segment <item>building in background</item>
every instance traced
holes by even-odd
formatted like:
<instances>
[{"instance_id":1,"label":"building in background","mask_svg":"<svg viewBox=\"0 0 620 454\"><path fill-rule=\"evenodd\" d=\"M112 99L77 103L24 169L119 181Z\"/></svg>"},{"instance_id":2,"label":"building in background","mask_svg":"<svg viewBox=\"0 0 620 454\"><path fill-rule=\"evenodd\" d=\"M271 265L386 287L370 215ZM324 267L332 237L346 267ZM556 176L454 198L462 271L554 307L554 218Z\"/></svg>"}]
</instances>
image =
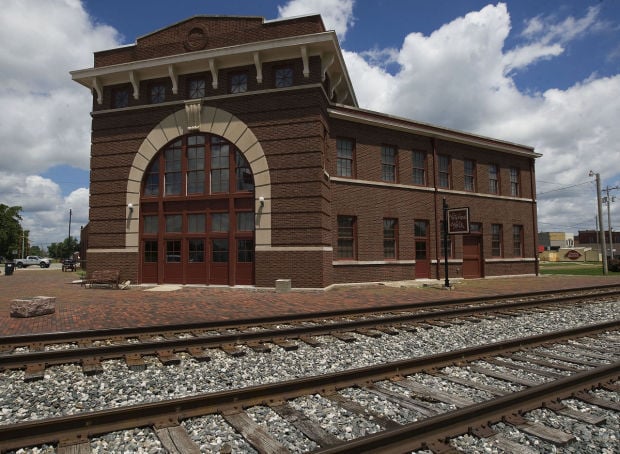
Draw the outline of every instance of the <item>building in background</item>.
<instances>
[{"instance_id":1,"label":"building in background","mask_svg":"<svg viewBox=\"0 0 620 454\"><path fill-rule=\"evenodd\" d=\"M94 53L94 67L71 72L74 80L93 91L90 204L86 254L89 270L119 268L123 280L141 283L170 283L274 287L276 279L289 279L296 288L323 288L336 283L442 278L446 259L451 277L469 278L537 273L537 238L534 161L539 155L529 147L359 108L335 32L326 30L319 15L270 21L255 17L196 16L139 38L135 44ZM444 257L441 231L444 199L450 208L469 207L469 233L449 236L448 257Z\"/></svg>"}]
</instances>

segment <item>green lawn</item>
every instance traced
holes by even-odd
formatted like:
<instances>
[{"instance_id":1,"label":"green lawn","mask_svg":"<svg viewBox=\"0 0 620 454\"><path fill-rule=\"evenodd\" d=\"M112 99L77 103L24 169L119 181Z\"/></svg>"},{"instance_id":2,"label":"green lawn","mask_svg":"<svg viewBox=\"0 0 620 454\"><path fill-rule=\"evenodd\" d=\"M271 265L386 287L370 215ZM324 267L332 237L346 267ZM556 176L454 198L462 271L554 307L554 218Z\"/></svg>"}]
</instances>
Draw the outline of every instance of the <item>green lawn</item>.
<instances>
[{"instance_id":1,"label":"green lawn","mask_svg":"<svg viewBox=\"0 0 620 454\"><path fill-rule=\"evenodd\" d=\"M541 274L582 275L586 275L599 276L603 275L602 263L592 262L541 262L539 269Z\"/></svg>"}]
</instances>

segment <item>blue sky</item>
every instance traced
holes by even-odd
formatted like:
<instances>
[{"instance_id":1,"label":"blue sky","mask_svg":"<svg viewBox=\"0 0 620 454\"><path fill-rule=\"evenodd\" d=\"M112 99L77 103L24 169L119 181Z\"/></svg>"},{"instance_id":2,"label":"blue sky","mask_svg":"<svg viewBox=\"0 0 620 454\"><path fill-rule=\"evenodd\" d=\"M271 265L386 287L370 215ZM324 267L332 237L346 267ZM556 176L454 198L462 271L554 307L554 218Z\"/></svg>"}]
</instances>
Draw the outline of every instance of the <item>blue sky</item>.
<instances>
[{"instance_id":1,"label":"blue sky","mask_svg":"<svg viewBox=\"0 0 620 454\"><path fill-rule=\"evenodd\" d=\"M587 176L590 169L601 174L604 187L620 185L620 9L619 0L514 0L492 3L475 0L280 0L174 0L4 0L0 26L0 74L5 82L0 89L0 100L5 107L0 118L0 137L4 146L0 156L0 203L23 206L24 223L35 243L43 246L66 238L69 208L73 213L73 225L86 225L88 217L90 98L88 91L70 80L69 71L92 67L93 52L135 42L136 38L194 15L239 15L260 16L269 19L321 12L327 28L337 30L360 107L533 146L544 156L536 162L540 231L573 231L593 228L596 213L594 179ZM611 207L614 229L620 228L620 204Z\"/></svg>"}]
</instances>

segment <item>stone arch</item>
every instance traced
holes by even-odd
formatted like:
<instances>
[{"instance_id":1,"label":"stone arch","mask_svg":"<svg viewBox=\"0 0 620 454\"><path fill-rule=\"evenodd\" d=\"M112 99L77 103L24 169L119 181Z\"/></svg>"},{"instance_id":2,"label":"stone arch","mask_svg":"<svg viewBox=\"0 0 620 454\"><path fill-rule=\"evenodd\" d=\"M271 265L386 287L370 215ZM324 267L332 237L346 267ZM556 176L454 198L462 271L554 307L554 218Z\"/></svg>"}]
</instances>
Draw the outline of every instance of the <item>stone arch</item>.
<instances>
[{"instance_id":1,"label":"stone arch","mask_svg":"<svg viewBox=\"0 0 620 454\"><path fill-rule=\"evenodd\" d=\"M224 110L208 106L199 107L197 103L187 102L186 108L169 115L151 130L140 146L132 163L128 178L126 193L127 218L126 231L126 249L137 251L139 239L139 216L140 194L142 179L148 165L158 152L168 143L178 137L193 132L201 132L213 134L223 137L235 145L248 161L254 177L255 189L255 245L256 249L271 247L271 186L268 164L261 144L248 126L234 115Z\"/></svg>"}]
</instances>

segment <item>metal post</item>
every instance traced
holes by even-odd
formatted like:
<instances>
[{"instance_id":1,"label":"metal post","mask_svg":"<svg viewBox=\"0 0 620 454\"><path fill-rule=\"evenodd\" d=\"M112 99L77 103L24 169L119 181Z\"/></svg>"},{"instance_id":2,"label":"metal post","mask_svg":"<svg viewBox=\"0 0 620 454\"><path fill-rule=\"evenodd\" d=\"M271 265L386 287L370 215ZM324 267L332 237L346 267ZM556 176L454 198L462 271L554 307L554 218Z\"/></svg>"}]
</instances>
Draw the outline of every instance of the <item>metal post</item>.
<instances>
[{"instance_id":1,"label":"metal post","mask_svg":"<svg viewBox=\"0 0 620 454\"><path fill-rule=\"evenodd\" d=\"M445 277L445 284L444 284L446 288L450 288L449 275L448 252L448 218L447 214L448 212L448 205L445 198L443 198L443 243L444 255Z\"/></svg>"},{"instance_id":2,"label":"metal post","mask_svg":"<svg viewBox=\"0 0 620 454\"><path fill-rule=\"evenodd\" d=\"M600 241L602 254L603 266L603 274L607 276L608 272L606 242L604 232L602 213L601 186L600 178L600 174L590 171L590 176L595 176L596 181L597 193L598 217L598 224L600 235Z\"/></svg>"},{"instance_id":3,"label":"metal post","mask_svg":"<svg viewBox=\"0 0 620 454\"><path fill-rule=\"evenodd\" d=\"M69 228L68 232L69 244L70 246L71 230L71 223L72 215L72 211L70 208L69 215Z\"/></svg>"}]
</instances>

